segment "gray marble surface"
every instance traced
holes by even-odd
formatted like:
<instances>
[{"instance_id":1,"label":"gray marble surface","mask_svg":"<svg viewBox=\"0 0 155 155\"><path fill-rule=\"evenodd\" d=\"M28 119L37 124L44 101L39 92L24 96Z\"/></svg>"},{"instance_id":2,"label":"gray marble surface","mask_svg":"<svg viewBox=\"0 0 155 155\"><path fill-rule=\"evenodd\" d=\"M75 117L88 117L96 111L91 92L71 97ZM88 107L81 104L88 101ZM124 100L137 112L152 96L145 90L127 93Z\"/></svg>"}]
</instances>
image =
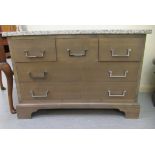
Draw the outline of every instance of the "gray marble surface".
<instances>
[{"instance_id":1,"label":"gray marble surface","mask_svg":"<svg viewBox=\"0 0 155 155\"><path fill-rule=\"evenodd\" d=\"M27 35L25 36L34 35L54 35L61 34L59 35L68 34L151 34L152 32L153 31L148 29L134 30L128 30L130 29L126 30L120 29L121 30L116 29L116 30L109 29L105 30L107 29L100 30L102 29L98 30L60 30L44 31L29 31L13 32L4 32L3 31L2 36L6 37L9 36L23 36Z\"/></svg>"}]
</instances>

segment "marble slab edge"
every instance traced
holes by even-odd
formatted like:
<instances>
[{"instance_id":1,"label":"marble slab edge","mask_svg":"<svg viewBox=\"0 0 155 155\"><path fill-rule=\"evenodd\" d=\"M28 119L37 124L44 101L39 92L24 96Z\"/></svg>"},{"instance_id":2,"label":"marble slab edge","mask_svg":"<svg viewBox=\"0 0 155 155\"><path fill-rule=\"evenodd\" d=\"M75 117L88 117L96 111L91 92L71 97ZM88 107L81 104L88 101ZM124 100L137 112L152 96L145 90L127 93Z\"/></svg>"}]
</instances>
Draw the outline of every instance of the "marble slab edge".
<instances>
[{"instance_id":1,"label":"marble slab edge","mask_svg":"<svg viewBox=\"0 0 155 155\"><path fill-rule=\"evenodd\" d=\"M10 32L2 32L2 36L4 37L19 36L24 36L41 35L76 35L80 34L78 35L87 34L151 34L152 32L152 30L146 29L142 30L61 30L45 31L26 31Z\"/></svg>"}]
</instances>

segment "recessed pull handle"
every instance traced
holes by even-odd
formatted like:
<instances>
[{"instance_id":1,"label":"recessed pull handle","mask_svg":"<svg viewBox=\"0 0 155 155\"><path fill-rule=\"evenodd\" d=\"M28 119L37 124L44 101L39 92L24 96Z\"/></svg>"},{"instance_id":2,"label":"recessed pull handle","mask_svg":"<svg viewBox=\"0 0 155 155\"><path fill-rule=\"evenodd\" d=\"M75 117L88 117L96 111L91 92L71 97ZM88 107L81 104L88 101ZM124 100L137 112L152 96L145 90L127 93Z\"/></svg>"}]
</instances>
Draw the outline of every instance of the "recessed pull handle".
<instances>
[{"instance_id":1,"label":"recessed pull handle","mask_svg":"<svg viewBox=\"0 0 155 155\"><path fill-rule=\"evenodd\" d=\"M40 52L40 55L30 55L30 52L26 50L24 52L26 57L29 58L43 58L45 53L45 50Z\"/></svg>"},{"instance_id":2,"label":"recessed pull handle","mask_svg":"<svg viewBox=\"0 0 155 155\"><path fill-rule=\"evenodd\" d=\"M124 97L125 96L127 91L125 90L121 93L123 94L112 94L110 89L109 91L108 89L108 96L111 97Z\"/></svg>"},{"instance_id":3,"label":"recessed pull handle","mask_svg":"<svg viewBox=\"0 0 155 155\"><path fill-rule=\"evenodd\" d=\"M111 51L110 49L112 56L113 57L129 57L130 55L131 50L132 52L132 49L128 49L124 52L126 53L122 55L116 54L115 50L112 48L111 47Z\"/></svg>"},{"instance_id":4,"label":"recessed pull handle","mask_svg":"<svg viewBox=\"0 0 155 155\"><path fill-rule=\"evenodd\" d=\"M43 95L35 95L34 91L32 90L30 91L32 98L47 98L48 97L48 93L49 91L48 90L43 93Z\"/></svg>"},{"instance_id":5,"label":"recessed pull handle","mask_svg":"<svg viewBox=\"0 0 155 155\"><path fill-rule=\"evenodd\" d=\"M86 56L86 54L88 50L84 49L86 50L78 51L72 51L69 49L67 49L67 51L69 54L69 56L74 57L81 57Z\"/></svg>"},{"instance_id":6,"label":"recessed pull handle","mask_svg":"<svg viewBox=\"0 0 155 155\"><path fill-rule=\"evenodd\" d=\"M110 69L109 73L109 77L112 78L126 78L127 76L128 70L125 71L123 75L113 75L113 73Z\"/></svg>"},{"instance_id":7,"label":"recessed pull handle","mask_svg":"<svg viewBox=\"0 0 155 155\"><path fill-rule=\"evenodd\" d=\"M30 72L28 72L29 77L33 79L44 79L47 74L48 73L44 71L44 72L37 74L39 75L34 75Z\"/></svg>"}]
</instances>

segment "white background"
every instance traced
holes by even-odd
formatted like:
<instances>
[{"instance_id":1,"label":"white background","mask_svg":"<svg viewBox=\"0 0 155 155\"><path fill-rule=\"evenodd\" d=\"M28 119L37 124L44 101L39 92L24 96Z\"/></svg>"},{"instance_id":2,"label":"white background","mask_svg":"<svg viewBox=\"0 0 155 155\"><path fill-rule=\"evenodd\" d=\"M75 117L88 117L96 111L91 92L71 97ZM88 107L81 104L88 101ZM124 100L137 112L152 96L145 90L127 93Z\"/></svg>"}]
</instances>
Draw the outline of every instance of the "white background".
<instances>
[{"instance_id":1,"label":"white background","mask_svg":"<svg viewBox=\"0 0 155 155\"><path fill-rule=\"evenodd\" d=\"M0 130L0 154L17 155L27 155L31 154L38 155L87 155L97 155L120 154L118 155L146 154L150 155L154 154L155 134L154 130ZM50 1L28 0L25 1L17 0L12 1L6 0L0 3L1 8L0 13L0 24L31 25L41 25L45 24L54 25L124 25L155 25L155 6L152 0L107 0L108 1L100 0L60 0Z\"/></svg>"}]
</instances>

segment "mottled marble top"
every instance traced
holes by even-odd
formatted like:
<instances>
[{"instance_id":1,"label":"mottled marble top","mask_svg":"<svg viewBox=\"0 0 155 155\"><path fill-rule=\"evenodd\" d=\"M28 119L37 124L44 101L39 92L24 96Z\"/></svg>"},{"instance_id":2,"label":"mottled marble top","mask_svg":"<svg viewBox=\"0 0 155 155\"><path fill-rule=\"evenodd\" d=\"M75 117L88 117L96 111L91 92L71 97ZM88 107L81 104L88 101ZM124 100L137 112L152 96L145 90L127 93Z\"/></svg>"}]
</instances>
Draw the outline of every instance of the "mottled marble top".
<instances>
[{"instance_id":1,"label":"mottled marble top","mask_svg":"<svg viewBox=\"0 0 155 155\"><path fill-rule=\"evenodd\" d=\"M72 35L77 34L151 34L152 32L153 31L148 29L134 30L128 30L118 29L120 30L116 29L116 30L109 29L105 30L107 29L103 29L98 30L60 30L44 31L27 31L11 32L3 32L2 35L3 37L12 36L23 36L40 35L62 35L69 34L67 35L74 34Z\"/></svg>"}]
</instances>

